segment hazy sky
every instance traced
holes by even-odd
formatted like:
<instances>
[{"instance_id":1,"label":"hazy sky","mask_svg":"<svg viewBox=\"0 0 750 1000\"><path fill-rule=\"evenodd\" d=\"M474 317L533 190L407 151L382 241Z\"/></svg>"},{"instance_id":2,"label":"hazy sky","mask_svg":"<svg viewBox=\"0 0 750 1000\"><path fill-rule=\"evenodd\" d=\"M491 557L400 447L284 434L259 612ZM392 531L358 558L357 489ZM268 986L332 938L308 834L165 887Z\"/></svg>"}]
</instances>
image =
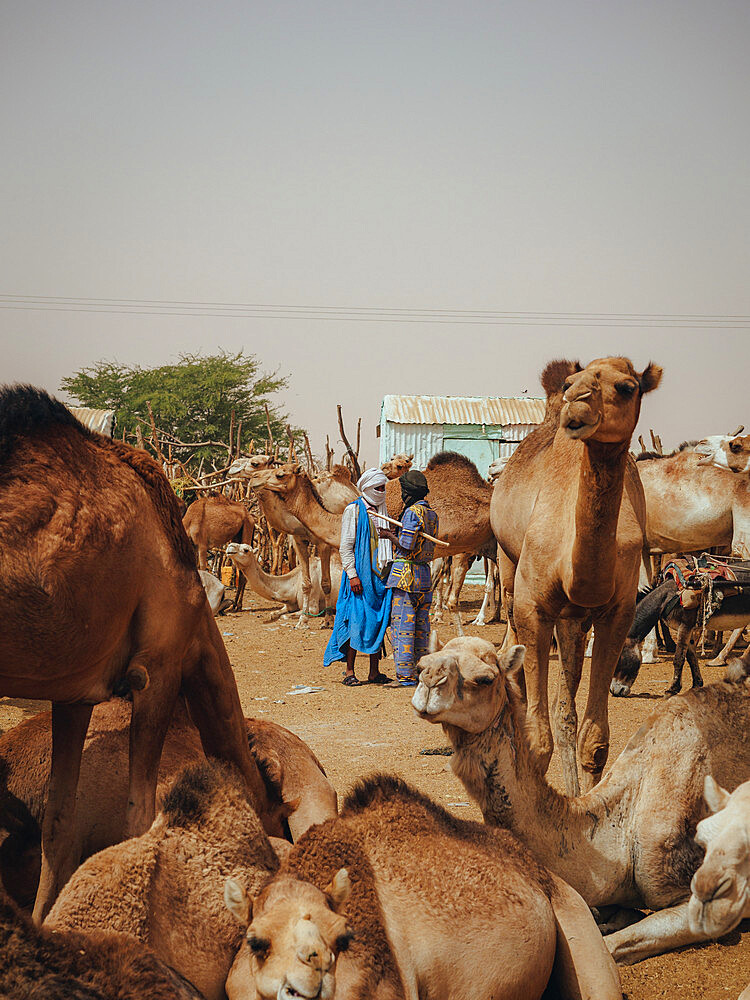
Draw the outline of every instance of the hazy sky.
<instances>
[{"instance_id":1,"label":"hazy sky","mask_svg":"<svg viewBox=\"0 0 750 1000\"><path fill-rule=\"evenodd\" d=\"M102 358L147 366L168 362L184 351L246 350L292 378L283 400L294 421L309 427L315 450L335 427L335 403L342 402L348 423L364 417L364 458L377 458L373 432L384 393L538 394L538 372L551 357L627 354L640 369L652 358L666 369L662 387L644 401L642 425L656 427L667 444L749 423L750 325L750 3L737 2L530 0L506 2L242 2L25 0L0 7L0 206L0 376L58 390L61 378Z\"/></svg>"}]
</instances>

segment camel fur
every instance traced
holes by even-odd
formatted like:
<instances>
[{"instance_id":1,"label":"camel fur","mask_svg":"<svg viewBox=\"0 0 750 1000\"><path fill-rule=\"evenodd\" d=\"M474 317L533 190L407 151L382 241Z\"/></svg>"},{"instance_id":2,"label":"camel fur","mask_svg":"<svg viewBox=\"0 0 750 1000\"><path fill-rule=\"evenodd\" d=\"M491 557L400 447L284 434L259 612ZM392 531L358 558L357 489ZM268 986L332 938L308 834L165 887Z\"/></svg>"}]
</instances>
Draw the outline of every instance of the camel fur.
<instances>
[{"instance_id":1,"label":"camel fur","mask_svg":"<svg viewBox=\"0 0 750 1000\"><path fill-rule=\"evenodd\" d=\"M621 998L618 975L587 907L576 893L548 871L509 833L458 819L394 776L376 775L357 784L344 803L340 818L311 829L291 851L278 873L253 900L230 884L226 894L228 904L246 929L248 948L240 957L227 986L231 1000L288 1000L304 995L343 1000L415 1000L419 997L446 1000L462 997L539 1000L551 979L558 990L555 996L610 1000Z\"/></svg>"},{"instance_id":2,"label":"camel fur","mask_svg":"<svg viewBox=\"0 0 750 1000\"><path fill-rule=\"evenodd\" d=\"M51 746L51 717L49 712L32 717L0 737L0 881L19 906L31 906L37 889L40 859L40 832L49 777ZM91 855L124 839L127 795L127 753L130 706L118 699L95 707L82 755L74 839L74 856L76 865ZM267 720L245 719L248 744L261 773L275 821L271 832L277 837L298 839L309 826L337 816L337 795L316 757L306 744L287 729ZM205 760L198 733L179 699L166 736L158 776L157 790L160 797L176 773L189 764Z\"/></svg>"},{"instance_id":3,"label":"camel fur","mask_svg":"<svg viewBox=\"0 0 750 1000\"><path fill-rule=\"evenodd\" d=\"M521 442L496 481L492 498L491 521L499 546L501 584L509 606L510 629L527 648L525 677L528 695L529 732L533 750L546 770L553 750L548 701L548 668L553 629L556 633L561 668L555 723L566 789L573 796L599 781L609 752L608 698L610 682L632 618L645 539L646 505L635 464L628 451L644 395L658 387L663 370L652 364L639 374L627 358L599 358L582 369L578 362L556 361L547 365L541 379L548 398L544 422ZM584 658L586 636L592 623L596 625L588 697L579 731L575 700Z\"/></svg>"},{"instance_id":4,"label":"camel fur","mask_svg":"<svg viewBox=\"0 0 750 1000\"><path fill-rule=\"evenodd\" d=\"M40 921L73 868L73 838L76 789L82 749L93 705L130 690L133 696L126 834L140 834L153 822L158 763L164 737L178 692L185 693L206 752L235 763L244 775L262 818L267 810L265 787L248 749L241 706L229 660L199 579L194 553L181 523L177 499L161 469L146 453L87 430L62 403L31 387L17 386L0 389L0 675L0 694L16 698L49 699L52 703L52 769L42 833L42 869L34 916Z\"/></svg>"},{"instance_id":5,"label":"camel fur","mask_svg":"<svg viewBox=\"0 0 750 1000\"><path fill-rule=\"evenodd\" d=\"M208 550L221 548L231 541L243 542L252 546L255 532L255 519L241 502L231 501L222 494L197 499L190 505L183 519L183 525L188 536L197 549L199 569L204 570L208 569Z\"/></svg>"},{"instance_id":6,"label":"camel fur","mask_svg":"<svg viewBox=\"0 0 750 1000\"><path fill-rule=\"evenodd\" d=\"M249 801L243 782L228 765L205 761L182 771L162 800L161 809L149 831L139 837L108 848L89 858L69 879L44 922L45 929L89 931L103 929L134 937L188 979L209 1000L223 1000L225 980L241 944L241 933L223 905L223 886L229 876L242 882L254 893L278 869L278 860Z\"/></svg>"},{"instance_id":7,"label":"camel fur","mask_svg":"<svg viewBox=\"0 0 750 1000\"><path fill-rule=\"evenodd\" d=\"M36 928L28 917L18 911L0 890L0 996L8 998L42 998L46 1000L144 1000L203 1000L201 994L178 973L163 963L147 948L127 936L94 929L90 932L59 932Z\"/></svg>"},{"instance_id":8,"label":"camel fur","mask_svg":"<svg viewBox=\"0 0 750 1000\"><path fill-rule=\"evenodd\" d=\"M630 964L686 943L690 881L702 858L694 837L696 824L704 817L703 780L710 773L731 789L750 777L750 743L737 737L750 726L750 686L746 683L717 683L679 695L663 703L631 739L598 786L587 793L571 799L550 786L530 746L517 678L523 663L524 648L517 645L499 656L492 644L478 638L455 639L420 660L421 674L411 703L421 719L441 725L454 749L452 768L481 809L487 823L510 829L543 863L577 890L590 906L640 908L659 911L611 934L605 939L617 962Z\"/></svg>"},{"instance_id":9,"label":"camel fur","mask_svg":"<svg viewBox=\"0 0 750 1000\"><path fill-rule=\"evenodd\" d=\"M414 454L399 453L381 465L381 469L386 475L389 480L393 479L397 479L411 469L413 462Z\"/></svg>"}]
</instances>

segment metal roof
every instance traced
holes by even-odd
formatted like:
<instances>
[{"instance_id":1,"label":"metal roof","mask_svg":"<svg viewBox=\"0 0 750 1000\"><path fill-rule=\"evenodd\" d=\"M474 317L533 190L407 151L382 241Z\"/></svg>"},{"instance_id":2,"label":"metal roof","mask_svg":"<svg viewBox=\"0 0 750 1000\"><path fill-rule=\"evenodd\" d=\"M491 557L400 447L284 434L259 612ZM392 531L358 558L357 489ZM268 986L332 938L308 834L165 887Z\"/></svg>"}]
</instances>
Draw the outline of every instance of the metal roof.
<instances>
[{"instance_id":1,"label":"metal roof","mask_svg":"<svg viewBox=\"0 0 750 1000\"><path fill-rule=\"evenodd\" d=\"M112 436L113 430L115 411L107 409L96 409L85 407L71 407L69 409L80 422L90 429L110 437Z\"/></svg>"},{"instance_id":2,"label":"metal roof","mask_svg":"<svg viewBox=\"0 0 750 1000\"><path fill-rule=\"evenodd\" d=\"M466 397L415 395L386 395L383 399L382 414L388 422L410 424L457 424L524 425L541 423L544 417L546 399L534 397Z\"/></svg>"}]
</instances>

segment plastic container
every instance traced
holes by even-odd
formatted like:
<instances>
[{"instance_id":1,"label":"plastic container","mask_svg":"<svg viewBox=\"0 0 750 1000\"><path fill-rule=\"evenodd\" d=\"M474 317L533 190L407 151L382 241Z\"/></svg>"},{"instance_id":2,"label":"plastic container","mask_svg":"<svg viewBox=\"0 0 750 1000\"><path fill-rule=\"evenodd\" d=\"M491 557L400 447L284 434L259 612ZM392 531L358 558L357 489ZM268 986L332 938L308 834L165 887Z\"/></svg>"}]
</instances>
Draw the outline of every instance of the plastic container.
<instances>
[{"instance_id":1,"label":"plastic container","mask_svg":"<svg viewBox=\"0 0 750 1000\"><path fill-rule=\"evenodd\" d=\"M221 581L224 586L227 587L231 586L234 570L233 564L225 564L221 570Z\"/></svg>"}]
</instances>

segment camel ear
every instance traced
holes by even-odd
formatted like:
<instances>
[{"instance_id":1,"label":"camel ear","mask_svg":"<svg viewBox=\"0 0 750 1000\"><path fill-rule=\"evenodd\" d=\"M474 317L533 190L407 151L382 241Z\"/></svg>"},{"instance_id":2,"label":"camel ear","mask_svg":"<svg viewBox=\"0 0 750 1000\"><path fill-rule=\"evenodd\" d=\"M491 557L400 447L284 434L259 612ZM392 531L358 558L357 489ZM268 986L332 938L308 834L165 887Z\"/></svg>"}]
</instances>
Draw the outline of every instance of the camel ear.
<instances>
[{"instance_id":1,"label":"camel ear","mask_svg":"<svg viewBox=\"0 0 750 1000\"><path fill-rule=\"evenodd\" d=\"M440 642L438 634L436 630L432 629L430 633L428 647L428 653L435 653L439 651L443 648L443 644Z\"/></svg>"},{"instance_id":2,"label":"camel ear","mask_svg":"<svg viewBox=\"0 0 750 1000\"><path fill-rule=\"evenodd\" d=\"M351 883L347 869L343 868L336 872L333 878L324 891L330 895L333 901L336 910L346 902L351 893Z\"/></svg>"},{"instance_id":3,"label":"camel ear","mask_svg":"<svg viewBox=\"0 0 750 1000\"><path fill-rule=\"evenodd\" d=\"M522 645L515 645L510 647L507 651L498 657L498 662L501 669L506 675L514 676L522 669L525 657L526 647Z\"/></svg>"},{"instance_id":4,"label":"camel ear","mask_svg":"<svg viewBox=\"0 0 750 1000\"><path fill-rule=\"evenodd\" d=\"M639 381L641 393L644 394L657 388L660 383L662 377L663 371L661 367L651 362L639 377Z\"/></svg>"},{"instance_id":5,"label":"camel ear","mask_svg":"<svg viewBox=\"0 0 750 1000\"><path fill-rule=\"evenodd\" d=\"M412 453L408 455L407 458L408 461L412 461L414 458L414 453Z\"/></svg>"},{"instance_id":6,"label":"camel ear","mask_svg":"<svg viewBox=\"0 0 750 1000\"><path fill-rule=\"evenodd\" d=\"M713 814L726 807L731 794L721 787L711 775L706 775L704 781L704 798L708 807Z\"/></svg>"},{"instance_id":7,"label":"camel ear","mask_svg":"<svg viewBox=\"0 0 750 1000\"><path fill-rule=\"evenodd\" d=\"M224 901L228 910L243 927L249 926L252 916L253 900L239 883L234 878L228 878L225 884L224 891Z\"/></svg>"}]
</instances>

